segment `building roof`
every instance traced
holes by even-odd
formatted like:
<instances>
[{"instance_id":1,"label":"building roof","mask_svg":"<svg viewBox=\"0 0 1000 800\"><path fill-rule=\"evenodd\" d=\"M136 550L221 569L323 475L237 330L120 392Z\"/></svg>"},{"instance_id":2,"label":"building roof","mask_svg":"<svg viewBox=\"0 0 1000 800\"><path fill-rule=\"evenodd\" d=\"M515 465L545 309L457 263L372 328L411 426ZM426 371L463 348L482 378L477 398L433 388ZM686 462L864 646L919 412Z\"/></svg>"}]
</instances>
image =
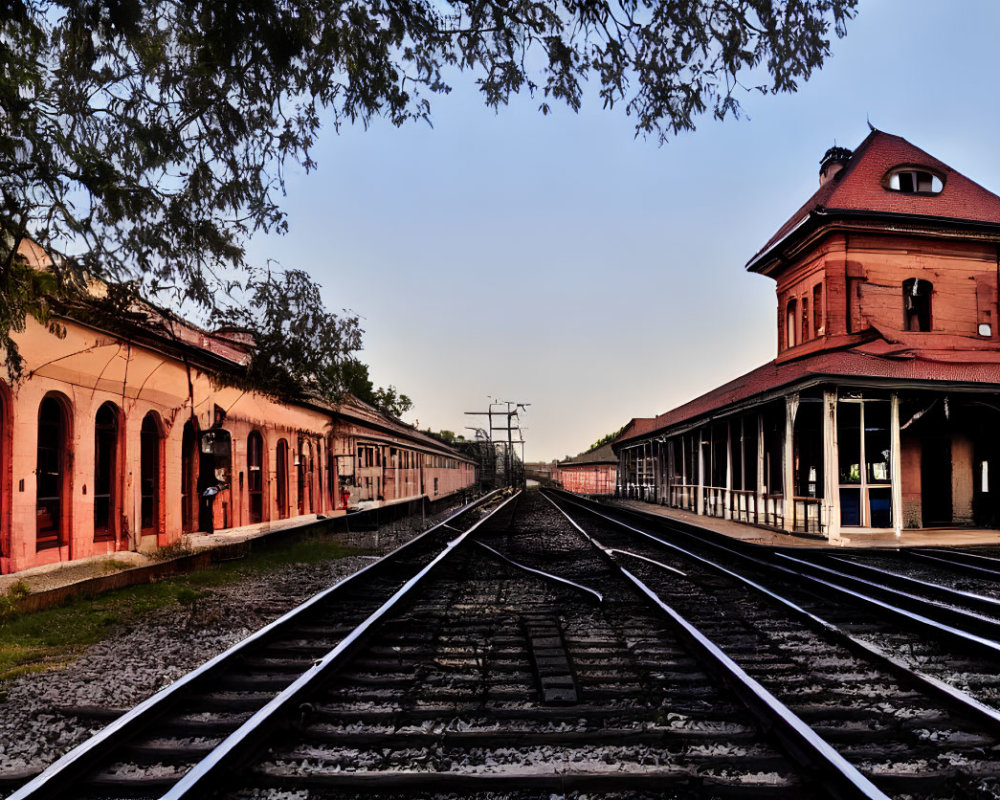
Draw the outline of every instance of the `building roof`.
<instances>
[{"instance_id":1,"label":"building roof","mask_svg":"<svg viewBox=\"0 0 1000 800\"><path fill-rule=\"evenodd\" d=\"M881 382L910 386L946 383L951 388L1000 388L1000 351L965 351L953 349L930 350L908 346L906 342L892 343L879 336L872 341L848 350L826 351L786 362L772 361L655 418L639 432L630 432L613 443L617 447L644 438L649 434L668 430L756 400L763 400L778 390L797 385L825 382L868 384Z\"/></svg>"},{"instance_id":2,"label":"building roof","mask_svg":"<svg viewBox=\"0 0 1000 800\"><path fill-rule=\"evenodd\" d=\"M861 337L849 337L841 346L796 356L786 354L657 417L628 429L613 443L616 450L659 433L694 424L775 398L791 389L824 383L863 386L932 387L965 390L1000 388L1000 353L994 341L959 335L916 333L874 326ZM838 218L868 217L888 228L907 217L925 224L960 226L980 231L982 225L991 226L991 235L1000 235L1000 198L900 137L873 130L837 171L792 216L746 265L751 271L766 272L779 261L773 256L781 249ZM934 174L941 182L941 191L895 191L887 188L888 176L899 168L912 168ZM829 151L823 165L849 155L847 150Z\"/></svg>"},{"instance_id":3,"label":"building roof","mask_svg":"<svg viewBox=\"0 0 1000 800\"><path fill-rule=\"evenodd\" d=\"M602 464L617 464L618 459L613 450L611 441L600 446L587 451L569 459L562 461L559 466L562 468L581 466L592 466ZM652 418L648 421L652 422Z\"/></svg>"},{"instance_id":4,"label":"building roof","mask_svg":"<svg viewBox=\"0 0 1000 800\"><path fill-rule=\"evenodd\" d=\"M778 230L745 266L752 271L764 271L763 262L774 248L800 230L814 217L830 218L841 214L902 215L951 221L963 221L1000 225L1000 198L939 160L900 137L874 129L858 147L844 167L823 184ZM943 189L938 194L893 192L884 185L889 170L901 166L923 167L943 180Z\"/></svg>"},{"instance_id":5,"label":"building roof","mask_svg":"<svg viewBox=\"0 0 1000 800\"><path fill-rule=\"evenodd\" d=\"M408 440L417 448L459 460L474 463L470 458L434 436L429 435L402 421L386 414L359 399L353 395L347 394L339 404L333 408L334 412L345 421L358 423L366 427L380 430L386 434Z\"/></svg>"}]
</instances>

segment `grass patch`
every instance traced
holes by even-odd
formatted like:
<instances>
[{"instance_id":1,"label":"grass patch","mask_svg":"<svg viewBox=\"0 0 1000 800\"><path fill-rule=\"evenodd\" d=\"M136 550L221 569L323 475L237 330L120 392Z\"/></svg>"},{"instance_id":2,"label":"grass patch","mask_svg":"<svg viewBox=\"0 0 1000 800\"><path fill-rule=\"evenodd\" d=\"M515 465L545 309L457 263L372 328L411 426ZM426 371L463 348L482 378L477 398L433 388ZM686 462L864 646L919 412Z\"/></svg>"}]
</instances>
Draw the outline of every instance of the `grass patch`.
<instances>
[{"instance_id":1,"label":"grass patch","mask_svg":"<svg viewBox=\"0 0 1000 800\"><path fill-rule=\"evenodd\" d=\"M291 564L316 564L349 556L369 554L370 551L348 547L334 541L317 537L255 552L240 561L231 561L203 570L153 583L121 589L94 596L77 598L60 607L21 615L16 609L18 583L7 595L0 596L0 683L22 675L66 666L87 647L104 639L113 627L125 621L131 622L158 609L176 607L180 613L191 613L211 588L233 584L249 577L255 577Z\"/></svg>"}]
</instances>

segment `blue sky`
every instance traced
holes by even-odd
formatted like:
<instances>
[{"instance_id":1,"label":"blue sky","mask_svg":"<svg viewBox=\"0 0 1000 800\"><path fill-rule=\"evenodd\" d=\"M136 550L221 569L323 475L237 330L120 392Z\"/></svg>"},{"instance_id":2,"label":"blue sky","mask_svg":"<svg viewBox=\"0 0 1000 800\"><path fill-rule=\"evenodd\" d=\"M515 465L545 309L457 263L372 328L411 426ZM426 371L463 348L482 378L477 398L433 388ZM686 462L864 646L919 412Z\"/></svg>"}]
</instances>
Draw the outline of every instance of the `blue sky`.
<instances>
[{"instance_id":1,"label":"blue sky","mask_svg":"<svg viewBox=\"0 0 1000 800\"><path fill-rule=\"evenodd\" d=\"M636 139L631 119L590 100L578 114L557 107L548 117L537 112L538 100L523 96L497 114L484 107L473 86L456 80L453 94L433 99L433 127L414 123L399 129L385 123L326 132L316 147L316 172L290 171L285 202L290 230L285 237L260 237L252 243L251 256L306 269L322 284L328 308L358 313L365 332L364 359L377 385L394 384L415 401L406 421L460 432L472 422L462 412L485 409L490 397L532 404L522 418L528 460L559 458L576 453L633 417L660 414L775 357L775 289L770 279L746 273L743 265L818 186L818 159L833 144L854 148L868 134L867 119L882 130L902 136L994 192L1000 192L1000 119L996 85L1000 3L862 0L844 39L834 39L828 63L793 95L741 97L746 117L721 123L703 117L697 130L659 146L655 140Z\"/></svg>"}]
</instances>

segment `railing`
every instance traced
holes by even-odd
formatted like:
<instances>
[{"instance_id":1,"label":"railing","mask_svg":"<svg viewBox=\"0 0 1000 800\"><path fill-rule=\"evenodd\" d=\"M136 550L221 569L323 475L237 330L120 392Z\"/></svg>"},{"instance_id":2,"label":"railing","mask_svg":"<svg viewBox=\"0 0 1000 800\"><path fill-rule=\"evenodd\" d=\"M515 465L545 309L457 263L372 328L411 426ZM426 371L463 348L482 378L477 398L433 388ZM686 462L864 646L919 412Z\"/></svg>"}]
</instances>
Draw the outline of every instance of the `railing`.
<instances>
[{"instance_id":1,"label":"railing","mask_svg":"<svg viewBox=\"0 0 1000 800\"><path fill-rule=\"evenodd\" d=\"M669 505L672 507L690 511L696 511L696 501L698 486L691 484L681 484L671 484L669 488Z\"/></svg>"},{"instance_id":2,"label":"railing","mask_svg":"<svg viewBox=\"0 0 1000 800\"><path fill-rule=\"evenodd\" d=\"M703 491L703 501L704 499L703 511L704 515L712 517L723 518L726 516L727 506L727 494L728 490L724 487L706 486Z\"/></svg>"},{"instance_id":3,"label":"railing","mask_svg":"<svg viewBox=\"0 0 1000 800\"><path fill-rule=\"evenodd\" d=\"M784 496L781 494L763 494L761 503L760 524L766 525L777 528L782 528L784 524Z\"/></svg>"},{"instance_id":4,"label":"railing","mask_svg":"<svg viewBox=\"0 0 1000 800\"><path fill-rule=\"evenodd\" d=\"M730 490L730 503L731 517L734 521L751 524L758 524L758 497L756 492L751 490Z\"/></svg>"},{"instance_id":5,"label":"railing","mask_svg":"<svg viewBox=\"0 0 1000 800\"><path fill-rule=\"evenodd\" d=\"M648 502L656 502L657 496L655 484L649 483L640 484L634 483L628 483L620 488L620 495L626 499L633 499Z\"/></svg>"},{"instance_id":6,"label":"railing","mask_svg":"<svg viewBox=\"0 0 1000 800\"><path fill-rule=\"evenodd\" d=\"M822 533L823 528L822 519L822 498L808 497L792 497L793 528L794 532L811 533Z\"/></svg>"}]
</instances>

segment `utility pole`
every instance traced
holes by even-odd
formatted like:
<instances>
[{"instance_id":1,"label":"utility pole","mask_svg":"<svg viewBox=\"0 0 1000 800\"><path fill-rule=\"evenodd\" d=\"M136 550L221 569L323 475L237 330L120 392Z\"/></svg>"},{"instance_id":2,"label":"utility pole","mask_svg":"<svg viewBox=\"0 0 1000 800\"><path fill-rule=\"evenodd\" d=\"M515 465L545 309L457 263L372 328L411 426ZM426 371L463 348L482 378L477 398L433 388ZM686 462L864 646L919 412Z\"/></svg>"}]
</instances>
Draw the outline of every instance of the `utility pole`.
<instances>
[{"instance_id":1,"label":"utility pole","mask_svg":"<svg viewBox=\"0 0 1000 800\"><path fill-rule=\"evenodd\" d=\"M489 421L489 432L488 441L493 452L494 462L496 457L495 447L496 442L493 436L495 431L506 431L506 440L504 452L504 482L509 486L513 487L516 483L513 471L513 465L516 460L516 456L513 448L515 444L522 444L522 465L523 463L523 449L524 441L519 424L513 426L512 421L519 418L518 414L519 410L524 410L531 404L506 401L498 401L491 398L491 403L486 411L470 411L464 413L471 415L487 416ZM494 415L505 417L505 425L495 425L493 421ZM512 437L515 429L519 435L517 441Z\"/></svg>"}]
</instances>

